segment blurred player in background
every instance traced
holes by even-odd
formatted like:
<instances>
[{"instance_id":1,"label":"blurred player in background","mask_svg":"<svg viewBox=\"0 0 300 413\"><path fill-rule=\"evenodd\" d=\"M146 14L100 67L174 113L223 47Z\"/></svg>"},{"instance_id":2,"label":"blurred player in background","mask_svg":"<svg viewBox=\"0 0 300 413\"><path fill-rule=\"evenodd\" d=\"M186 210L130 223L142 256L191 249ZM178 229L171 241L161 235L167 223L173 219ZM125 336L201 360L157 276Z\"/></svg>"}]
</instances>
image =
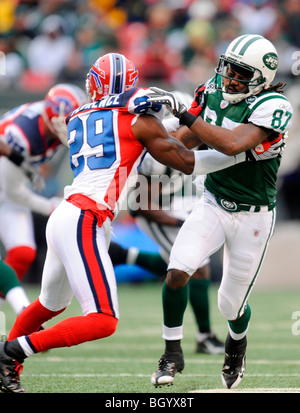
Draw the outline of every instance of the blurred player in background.
<instances>
[{"instance_id":1,"label":"blurred player in background","mask_svg":"<svg viewBox=\"0 0 300 413\"><path fill-rule=\"evenodd\" d=\"M79 87L69 84L58 84L50 89L43 101L25 104L15 108L4 114L0 119L0 134L3 140L17 153L25 157L34 172L32 181L29 180L24 169L18 167L8 159L3 156L0 160L0 238L6 251L5 263L15 271L19 280L23 279L36 257L36 247L32 211L46 216L50 215L61 199L57 197L49 199L37 193L43 186L43 179L39 173L39 166L53 157L62 141L66 142L67 129L64 122L65 116L80 105L87 101L86 95ZM0 278L5 278L5 291L1 291L0 305L3 300L3 293L10 291L10 279L12 289L15 284L15 280L7 275L7 272L0 272ZM16 304L17 308L23 308L29 303L19 297Z\"/></svg>"},{"instance_id":2,"label":"blurred player in background","mask_svg":"<svg viewBox=\"0 0 300 413\"><path fill-rule=\"evenodd\" d=\"M64 199L52 213L47 224L46 235L48 248L42 278L41 292L38 299L25 308L17 318L6 342L0 343L0 381L7 392L25 392L19 377L24 359L36 353L54 348L71 346L109 336L115 332L119 317L117 289L114 271L108 252L112 221L118 213L121 204L127 195L129 187L135 185L138 167L147 149L155 159L187 174L203 174L202 158L204 154L189 150L178 140L168 135L161 123L162 106L148 103L149 89L135 88L138 78L138 73L133 63L124 56L116 53L110 53L99 58L91 68L88 74L86 86L91 103L82 106L68 115L68 144L70 151L70 162L74 177L73 183L65 188ZM80 304L83 315L66 319L42 331L37 331L42 324L62 312L69 304L74 294ZM210 169L220 169L244 160L246 155L230 157L214 151L215 158L213 167L210 159L208 165Z\"/></svg>"},{"instance_id":3,"label":"blurred player in background","mask_svg":"<svg viewBox=\"0 0 300 413\"><path fill-rule=\"evenodd\" d=\"M21 285L16 275L15 271L1 260L0 261L0 290L15 312L18 314L29 304L29 301L24 290ZM35 171L31 166L25 159L24 156L1 140L0 141L0 155L6 156L8 160L18 167L20 167L25 175L27 176L30 181L34 180L36 175Z\"/></svg>"},{"instance_id":4,"label":"blurred player in background","mask_svg":"<svg viewBox=\"0 0 300 413\"><path fill-rule=\"evenodd\" d=\"M205 181L205 192L181 228L171 252L169 270L163 290L163 298L165 351L160 360L158 368L153 374L151 380L154 385L172 384L176 373L184 369L184 361L181 343L183 336L183 317L187 302L187 284L194 271L212 254L224 246L223 274L218 294L218 307L228 323L228 333L225 345L225 356L222 372L222 382L225 388L235 388L243 378L245 367L247 340L246 336L251 314L248 299L260 269L274 229L276 214L276 179L282 152L270 158L274 148L276 153L284 143L285 134L290 127L293 110L289 101L282 93L283 83L272 85L278 65L277 51L271 42L259 35L243 35L232 41L225 54L220 57L215 76L196 90L195 101L189 112L175 101L174 95L157 89L157 99L150 99L156 103L166 103L176 117L173 121L189 126L178 130L185 134L190 133L191 140L198 138L209 146L229 155L252 149L253 162L244 162L220 171L208 174Z\"/></svg>"},{"instance_id":5,"label":"blurred player in background","mask_svg":"<svg viewBox=\"0 0 300 413\"><path fill-rule=\"evenodd\" d=\"M203 189L197 191L197 197L195 187L190 176L187 176L156 161L150 154L146 154L138 173L147 179L138 181L143 191L147 192L144 196L149 202L148 209L135 207L130 213L136 218L135 222L138 228L159 245L159 253L152 253L133 247L127 249L115 242L110 243L109 252L113 265L127 264L139 266L161 277L166 275L170 252L180 228L191 211L196 198L201 195ZM195 318L198 330L196 336L196 353L224 354L224 345L211 330L209 303L210 267L208 258L203 266L196 271L189 284L189 299ZM194 98L186 93L175 91L174 95L189 108ZM158 178L163 176L161 185L152 178ZM171 116L168 110L162 123ZM153 200L155 192L159 196ZM153 186L161 186L155 190Z\"/></svg>"}]
</instances>

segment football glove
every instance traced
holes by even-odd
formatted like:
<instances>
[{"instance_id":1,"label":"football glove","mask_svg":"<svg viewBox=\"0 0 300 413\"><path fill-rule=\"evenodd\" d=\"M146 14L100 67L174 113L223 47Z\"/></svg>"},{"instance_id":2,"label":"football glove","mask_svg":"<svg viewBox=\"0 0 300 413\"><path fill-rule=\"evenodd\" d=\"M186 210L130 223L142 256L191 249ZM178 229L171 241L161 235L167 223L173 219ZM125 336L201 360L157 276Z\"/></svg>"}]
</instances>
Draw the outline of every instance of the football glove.
<instances>
[{"instance_id":1,"label":"football glove","mask_svg":"<svg viewBox=\"0 0 300 413\"><path fill-rule=\"evenodd\" d=\"M283 138L270 145L267 149L263 150L261 149L264 149L264 145L262 144L257 147L250 150L246 151L246 159L252 161L263 161L268 160L279 157L280 158L285 148L285 142Z\"/></svg>"},{"instance_id":2,"label":"football glove","mask_svg":"<svg viewBox=\"0 0 300 413\"><path fill-rule=\"evenodd\" d=\"M20 167L24 172L27 177L30 181L33 188L36 192L42 192L45 188L46 184L44 179L41 175L38 168L32 165L28 162L27 161L23 161L20 166Z\"/></svg>"},{"instance_id":3,"label":"football glove","mask_svg":"<svg viewBox=\"0 0 300 413\"><path fill-rule=\"evenodd\" d=\"M199 116L203 108L205 101L204 93L205 89L205 85L204 84L200 84L195 91L194 98L193 102L192 102L190 107L188 110L188 112L196 116Z\"/></svg>"},{"instance_id":4,"label":"football glove","mask_svg":"<svg viewBox=\"0 0 300 413\"><path fill-rule=\"evenodd\" d=\"M180 118L187 110L186 106L183 104L171 93L162 89L154 87L150 87L151 92L152 90L151 96L149 93L149 96L148 101L152 103L152 104L165 105L167 108L175 117Z\"/></svg>"}]
</instances>

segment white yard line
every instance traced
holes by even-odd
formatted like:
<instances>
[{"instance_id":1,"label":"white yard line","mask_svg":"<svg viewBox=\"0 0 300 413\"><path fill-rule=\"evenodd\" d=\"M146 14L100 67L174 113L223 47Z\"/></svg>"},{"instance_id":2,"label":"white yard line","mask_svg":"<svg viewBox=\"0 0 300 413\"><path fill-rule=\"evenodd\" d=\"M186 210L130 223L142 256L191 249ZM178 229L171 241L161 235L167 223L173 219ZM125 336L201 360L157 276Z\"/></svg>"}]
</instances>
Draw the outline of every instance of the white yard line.
<instances>
[{"instance_id":1,"label":"white yard line","mask_svg":"<svg viewBox=\"0 0 300 413\"><path fill-rule=\"evenodd\" d=\"M68 357L46 356L42 355L39 357L32 357L29 362L36 362L40 363L41 361L54 363L52 362L62 363L66 362L70 363L73 362L78 363L82 362L87 363L127 363L132 363L136 362L145 364L146 363L154 363L153 358L149 359L145 358L137 359L134 360L125 358L94 357L88 358L84 357ZM258 360L249 360L249 364L254 365L300 365L300 360L269 360L264 359ZM205 358L193 359L185 358L185 363L202 364L215 364L219 365L221 361L220 357L216 358L203 359Z\"/></svg>"}]
</instances>

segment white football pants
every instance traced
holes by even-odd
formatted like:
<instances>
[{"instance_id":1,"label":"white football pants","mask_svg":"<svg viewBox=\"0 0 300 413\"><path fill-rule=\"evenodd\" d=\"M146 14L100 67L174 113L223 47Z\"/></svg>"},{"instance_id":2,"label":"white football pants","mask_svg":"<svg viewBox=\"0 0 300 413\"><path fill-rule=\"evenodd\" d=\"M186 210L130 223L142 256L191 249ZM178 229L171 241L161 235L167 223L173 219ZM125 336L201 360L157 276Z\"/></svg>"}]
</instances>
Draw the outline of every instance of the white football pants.
<instances>
[{"instance_id":1,"label":"white football pants","mask_svg":"<svg viewBox=\"0 0 300 413\"><path fill-rule=\"evenodd\" d=\"M222 278L218 293L218 304L220 312L228 320L234 320L242 315L250 293L253 287L263 261L269 242L274 230L276 215L275 209L265 212L244 212L232 213L225 210L218 205L213 195L206 190L204 195L199 199L190 215L181 228L171 251L169 269L177 269L185 272L191 276L202 263L224 245L223 270Z\"/></svg>"},{"instance_id":2,"label":"white football pants","mask_svg":"<svg viewBox=\"0 0 300 413\"><path fill-rule=\"evenodd\" d=\"M46 230L46 236L48 249L43 270L41 292L39 297L41 304L51 311L57 311L69 305L74 294L81 307L83 315L95 312L101 312L119 318L119 312L116 281L113 267L108 252L111 230L111 224L108 218L100 228L97 224L96 219L92 213L80 209L67 201L62 201L49 218Z\"/></svg>"},{"instance_id":3,"label":"white football pants","mask_svg":"<svg viewBox=\"0 0 300 413\"><path fill-rule=\"evenodd\" d=\"M140 229L146 234L155 242L159 245L159 252L163 260L168 264L172 247L178 234L180 228L172 226L164 225L159 224L153 221L150 221L142 216L138 216L136 220L136 226ZM170 210L165 210L164 212L171 216L178 218L176 219L186 220L188 217L197 199L193 196L177 197L175 196L170 206ZM209 258L202 263L202 266L209 264Z\"/></svg>"},{"instance_id":4,"label":"white football pants","mask_svg":"<svg viewBox=\"0 0 300 413\"><path fill-rule=\"evenodd\" d=\"M28 246L34 249L36 248L33 220L31 211L27 208L17 204L8 200L6 200L0 203L0 237L3 244L6 250L9 250L15 247L20 246Z\"/></svg>"}]
</instances>

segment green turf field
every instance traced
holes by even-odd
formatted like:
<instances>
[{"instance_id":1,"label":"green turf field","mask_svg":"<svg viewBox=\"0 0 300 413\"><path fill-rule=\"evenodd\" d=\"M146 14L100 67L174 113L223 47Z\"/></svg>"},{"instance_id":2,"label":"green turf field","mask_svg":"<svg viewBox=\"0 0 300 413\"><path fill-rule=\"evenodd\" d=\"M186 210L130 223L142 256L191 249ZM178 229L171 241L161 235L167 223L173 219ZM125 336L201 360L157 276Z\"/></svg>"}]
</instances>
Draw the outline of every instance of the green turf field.
<instances>
[{"instance_id":1,"label":"green turf field","mask_svg":"<svg viewBox=\"0 0 300 413\"><path fill-rule=\"evenodd\" d=\"M36 355L25 361L21 381L28 393L149 393L158 394L200 392L223 392L220 375L224 356L199 355L195 353L195 323L189 306L186 313L183 346L186 366L183 373L176 375L174 385L155 389L150 382L151 373L156 369L158 360L163 352L164 346L161 336L162 313L161 308L161 284L151 283L143 283L136 285L122 283L119 287L119 296L121 317L117 331L112 337L71 348L58 349ZM296 320L300 317L300 291L290 291L254 291L249 302L252 309L252 316L248 339L246 375L236 392L300 392L300 335L296 335L300 330ZM211 317L214 330L220 338L225 339L227 331L226 323L217 309L217 288L211 287ZM81 314L75 298L70 307L61 315L57 317L55 321L69 316ZM14 320L14 315L6 302L2 309L6 317L6 327L8 331ZM31 286L26 286L27 293L32 300L37 297L39 289ZM296 318L292 319L293 313Z\"/></svg>"}]
</instances>

